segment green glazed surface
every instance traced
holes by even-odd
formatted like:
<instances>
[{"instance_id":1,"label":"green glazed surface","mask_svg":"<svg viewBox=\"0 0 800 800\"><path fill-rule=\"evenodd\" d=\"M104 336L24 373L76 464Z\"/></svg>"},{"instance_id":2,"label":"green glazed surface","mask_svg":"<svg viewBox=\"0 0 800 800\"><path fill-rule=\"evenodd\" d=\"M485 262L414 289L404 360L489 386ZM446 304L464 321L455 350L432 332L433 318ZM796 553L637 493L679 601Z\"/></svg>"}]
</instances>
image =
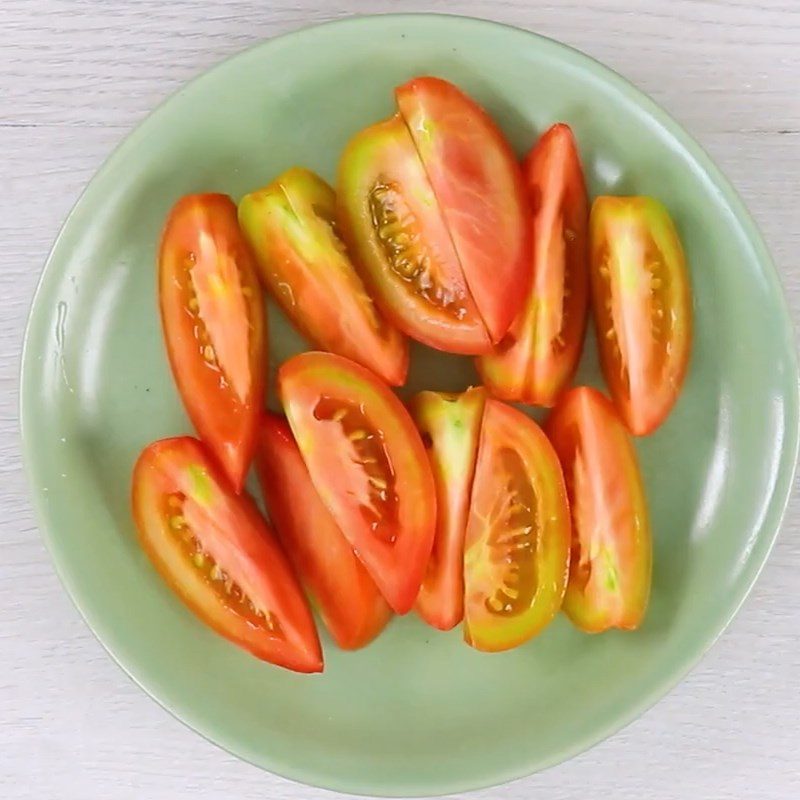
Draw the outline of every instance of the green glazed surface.
<instances>
[{"instance_id":1,"label":"green glazed surface","mask_svg":"<svg viewBox=\"0 0 800 800\"><path fill-rule=\"evenodd\" d=\"M131 135L98 173L73 211L52 252L31 312L23 362L21 401L25 455L38 519L63 582L88 623L116 660L161 704L210 740L269 770L316 785L375 796L443 793L499 783L562 761L614 732L659 699L685 674L729 622L769 554L790 489L797 448L797 369L789 319L773 265L757 230L734 191L694 141L655 104L611 71L578 52L529 33L465 18L409 15L351 19L271 40L220 65L178 92ZM157 312L154 262L160 228L170 206L182 194L212 190L239 197L297 163L333 179L338 156L353 132L393 112L392 87L424 72L460 83L495 116L521 155L554 120L569 121L580 143L591 192L654 194L668 206L684 239L694 288L696 329L691 369L683 395L667 423L652 437L637 441L652 512L655 541L653 596L647 620L640 632L585 636L560 617L541 636L515 651L487 656L462 645L460 631L438 634L412 616L395 620L376 642L361 652L343 653L324 636L326 667L323 676L299 676L259 662L205 629L161 583L138 546L129 512L129 472L140 449L155 438L191 432L167 367ZM422 389L461 389L476 380L470 361L414 347L407 394ZM305 346L277 310L271 307L269 370ZM600 385L594 341L589 337L580 379Z\"/></svg>"}]
</instances>

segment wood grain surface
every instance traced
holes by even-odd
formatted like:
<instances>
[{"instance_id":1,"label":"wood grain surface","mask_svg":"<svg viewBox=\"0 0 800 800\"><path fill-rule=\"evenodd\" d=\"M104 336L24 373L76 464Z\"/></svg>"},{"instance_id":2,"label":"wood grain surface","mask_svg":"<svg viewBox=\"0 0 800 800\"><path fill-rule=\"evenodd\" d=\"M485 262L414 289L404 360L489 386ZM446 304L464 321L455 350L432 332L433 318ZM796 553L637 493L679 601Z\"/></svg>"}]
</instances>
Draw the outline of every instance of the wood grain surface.
<instances>
[{"instance_id":1,"label":"wood grain surface","mask_svg":"<svg viewBox=\"0 0 800 800\"><path fill-rule=\"evenodd\" d=\"M217 749L170 717L125 676L93 637L62 590L36 528L21 467L17 409L19 359L23 328L35 283L52 242L81 189L121 138L182 83L224 58L263 39L304 26L351 14L417 10L468 14L495 19L540 32L581 49L622 73L668 109L706 148L736 185L759 223L779 267L795 320L800 316L800 2L796 0L612 0L419 2L306 0L0 0L0 527L0 797L45 800L173 800L230 797L240 800L313 800L335 796L273 777ZM530 779L469 795L473 798L664 800L795 800L800 792L800 507L795 497L773 555L737 619L689 678L639 721L582 756Z\"/></svg>"}]
</instances>

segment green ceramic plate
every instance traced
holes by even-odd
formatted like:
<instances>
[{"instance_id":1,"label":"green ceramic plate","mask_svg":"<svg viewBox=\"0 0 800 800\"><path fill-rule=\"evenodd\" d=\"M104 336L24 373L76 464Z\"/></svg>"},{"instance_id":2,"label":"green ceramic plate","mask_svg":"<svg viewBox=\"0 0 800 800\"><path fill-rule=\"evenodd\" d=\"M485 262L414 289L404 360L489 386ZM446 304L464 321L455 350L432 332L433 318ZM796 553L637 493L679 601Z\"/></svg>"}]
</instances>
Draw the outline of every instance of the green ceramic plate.
<instances>
[{"instance_id":1,"label":"green ceramic plate","mask_svg":"<svg viewBox=\"0 0 800 800\"><path fill-rule=\"evenodd\" d=\"M516 778L568 758L621 728L675 685L725 627L757 577L776 535L791 483L798 442L798 377L789 319L773 265L754 224L730 185L693 140L655 104L614 73L578 52L526 32L471 19L415 15L352 19L272 40L224 63L178 92L135 131L100 170L74 209L51 254L32 308L23 362L22 416L26 459L40 524L64 584L91 627L116 660L161 704L203 735L254 764L300 781L368 795L420 795L470 789ZM463 86L492 112L521 154L552 121L569 120L580 142L592 193L655 193L670 207L685 242L695 289L696 337L689 380L671 419L655 436L638 442L656 533L652 605L645 626L635 634L582 635L561 618L530 644L505 654L482 655L461 644L459 631L438 634L412 617L395 620L377 642L360 653L343 653L325 640L326 670L322 676L303 677L260 663L204 628L162 585L137 545L128 504L130 471L139 450L152 439L191 431L168 371L156 308L155 247L165 213L180 195L208 189L238 197L296 163L333 177L339 152L353 132L393 111L393 86L420 72L442 75ZM469 361L417 348L406 393L426 388L459 389L476 380ZM270 369L304 346L275 309L270 318ZM594 343L588 341L580 379L599 384Z\"/></svg>"}]
</instances>

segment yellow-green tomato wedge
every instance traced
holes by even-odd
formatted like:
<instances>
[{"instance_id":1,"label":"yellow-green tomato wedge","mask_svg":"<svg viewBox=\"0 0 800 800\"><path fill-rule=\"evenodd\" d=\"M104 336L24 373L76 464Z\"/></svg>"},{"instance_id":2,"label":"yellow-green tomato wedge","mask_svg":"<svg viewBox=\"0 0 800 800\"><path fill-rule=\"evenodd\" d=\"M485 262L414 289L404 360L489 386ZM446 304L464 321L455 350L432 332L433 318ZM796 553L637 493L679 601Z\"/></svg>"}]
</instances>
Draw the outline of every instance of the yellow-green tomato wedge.
<instances>
[{"instance_id":1,"label":"yellow-green tomato wedge","mask_svg":"<svg viewBox=\"0 0 800 800\"><path fill-rule=\"evenodd\" d=\"M437 525L433 549L415 607L419 615L429 624L441 630L450 630L462 620L464 587L463 572L464 540L481 423L486 394L484 388L471 388L461 394L427 391L420 392L409 403L411 414L421 433L431 464L436 485L437 505Z\"/></svg>"},{"instance_id":2,"label":"yellow-green tomato wedge","mask_svg":"<svg viewBox=\"0 0 800 800\"><path fill-rule=\"evenodd\" d=\"M355 270L338 235L336 224L336 198L333 189L313 172L302 168L291 168L265 187L245 196L239 204L238 215L241 227L255 255L262 281L295 326L314 346L349 358L369 368L391 385L403 385L408 367L408 345L402 334L378 311Z\"/></svg>"},{"instance_id":3,"label":"yellow-green tomato wedge","mask_svg":"<svg viewBox=\"0 0 800 800\"><path fill-rule=\"evenodd\" d=\"M479 650L498 651L513 648L539 633L559 611L566 588L569 562L570 522L566 491L559 461L548 439L536 423L525 414L497 400L487 399L485 404L466 535L464 558L465 601L464 633L466 642Z\"/></svg>"}]
</instances>

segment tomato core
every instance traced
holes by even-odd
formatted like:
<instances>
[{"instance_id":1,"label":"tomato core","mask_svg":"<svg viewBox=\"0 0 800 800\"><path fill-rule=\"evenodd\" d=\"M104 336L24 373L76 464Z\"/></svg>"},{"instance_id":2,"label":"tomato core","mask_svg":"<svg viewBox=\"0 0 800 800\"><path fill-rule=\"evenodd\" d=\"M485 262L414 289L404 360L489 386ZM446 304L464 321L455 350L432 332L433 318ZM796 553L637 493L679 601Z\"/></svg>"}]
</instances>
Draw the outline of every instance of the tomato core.
<instances>
[{"instance_id":1,"label":"tomato core","mask_svg":"<svg viewBox=\"0 0 800 800\"><path fill-rule=\"evenodd\" d=\"M357 403L324 396L316 404L313 412L316 419L339 425L351 450L350 461L353 466L355 492L359 497L359 505L363 517L376 537L390 544L395 543L398 506L396 480L382 431L373 427Z\"/></svg>"},{"instance_id":2,"label":"tomato core","mask_svg":"<svg viewBox=\"0 0 800 800\"><path fill-rule=\"evenodd\" d=\"M240 586L222 568L194 534L192 523L198 521L202 515L202 505L180 492L164 495L163 512L168 520L170 530L178 541L184 556L212 587L222 602L252 626L269 632L276 637L285 638L277 617L269 610L256 607Z\"/></svg>"},{"instance_id":3,"label":"tomato core","mask_svg":"<svg viewBox=\"0 0 800 800\"><path fill-rule=\"evenodd\" d=\"M419 235L420 226L411 208L396 183L380 181L373 186L369 195L369 205L372 221L385 256L392 269L400 278L412 284L416 293L431 305L448 313L460 321L468 313L460 296L443 284L440 267L434 254Z\"/></svg>"},{"instance_id":4,"label":"tomato core","mask_svg":"<svg viewBox=\"0 0 800 800\"><path fill-rule=\"evenodd\" d=\"M537 506L534 490L526 476L523 462L518 453L510 448L502 448L498 453L499 467L505 478L505 494L500 497L500 505L493 521L489 541L494 565L503 573L499 588L485 600L485 606L490 613L501 616L515 616L529 606L536 592L537 584L536 566Z\"/></svg>"}]
</instances>

